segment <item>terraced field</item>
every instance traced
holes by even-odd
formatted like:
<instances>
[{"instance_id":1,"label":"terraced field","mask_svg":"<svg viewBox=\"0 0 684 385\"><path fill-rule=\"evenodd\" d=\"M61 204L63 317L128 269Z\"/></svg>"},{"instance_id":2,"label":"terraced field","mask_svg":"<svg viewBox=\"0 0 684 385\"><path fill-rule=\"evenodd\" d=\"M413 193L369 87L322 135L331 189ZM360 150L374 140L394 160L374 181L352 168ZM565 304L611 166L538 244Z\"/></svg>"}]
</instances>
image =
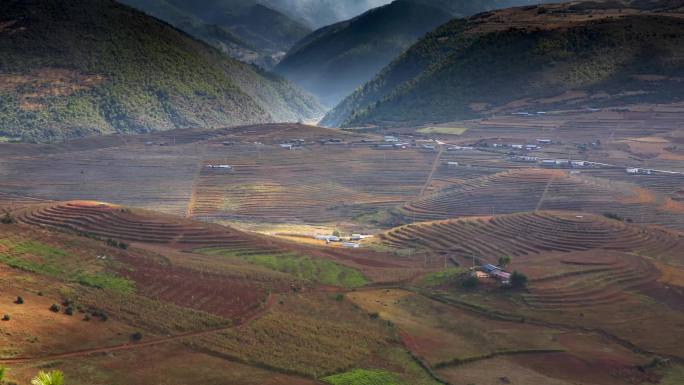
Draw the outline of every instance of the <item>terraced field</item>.
<instances>
[{"instance_id":1,"label":"terraced field","mask_svg":"<svg viewBox=\"0 0 684 385\"><path fill-rule=\"evenodd\" d=\"M576 215L559 212L536 212L528 213L461 219L413 224L400 227L379 235L381 242L392 247L405 248L418 248L466 256L474 255L488 262L496 262L496 258L503 255L518 256L552 251L565 252L596 249L615 250L642 253L654 257L676 255L684 244L680 238L664 230L644 228L589 214Z\"/></svg>"},{"instance_id":2,"label":"terraced field","mask_svg":"<svg viewBox=\"0 0 684 385\"><path fill-rule=\"evenodd\" d=\"M289 150L271 147L249 150L243 147L237 147L222 158L215 159L206 163L226 163L233 166L233 171L227 172L204 167L196 184L194 208L192 214L194 218L275 222L293 222L316 223L334 222L338 217L347 218L379 208L395 206L417 196L425 183L436 154L414 150L377 150L364 146L333 145L327 146L313 145L297 150Z\"/></svg>"},{"instance_id":3,"label":"terraced field","mask_svg":"<svg viewBox=\"0 0 684 385\"><path fill-rule=\"evenodd\" d=\"M19 213L17 217L20 221L30 224L64 228L82 233L95 235L99 237L125 241L164 244L172 245L182 248L193 248L203 246L228 246L236 248L247 248L254 245L257 241L243 233L224 227L190 221L172 216L153 213L138 209L132 209L100 202L86 201L71 201L62 203L44 205L29 208Z\"/></svg>"},{"instance_id":4,"label":"terraced field","mask_svg":"<svg viewBox=\"0 0 684 385\"><path fill-rule=\"evenodd\" d=\"M612 213L636 223L660 225L679 230L684 230L684 208L676 204L665 204L667 197L630 183L604 178L570 174L566 171L542 169L522 169L524 170L507 171L476 178L467 179L460 183L443 187L422 198L413 201L403 206L406 216L415 221L435 220L459 217L506 214L539 210L559 210L571 212L586 212L598 214Z\"/></svg>"}]
</instances>

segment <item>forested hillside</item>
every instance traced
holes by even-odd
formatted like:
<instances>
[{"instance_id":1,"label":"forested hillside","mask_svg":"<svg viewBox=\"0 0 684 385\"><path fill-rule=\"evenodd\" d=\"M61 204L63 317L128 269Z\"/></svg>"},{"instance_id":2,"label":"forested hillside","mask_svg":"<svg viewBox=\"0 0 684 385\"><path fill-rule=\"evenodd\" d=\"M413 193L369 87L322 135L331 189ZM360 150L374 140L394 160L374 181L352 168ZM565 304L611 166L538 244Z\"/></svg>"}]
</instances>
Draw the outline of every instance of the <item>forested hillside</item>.
<instances>
[{"instance_id":1,"label":"forested hillside","mask_svg":"<svg viewBox=\"0 0 684 385\"><path fill-rule=\"evenodd\" d=\"M567 4L532 6L485 13L466 19L455 19L431 33L381 71L376 77L337 106L322 122L327 125L355 126L359 125L438 122L469 118L509 111L537 111L559 108L597 107L649 102L664 103L683 100L684 94L684 22L681 1L612 1L608 2L576 2Z\"/></svg>"},{"instance_id":2,"label":"forested hillside","mask_svg":"<svg viewBox=\"0 0 684 385\"><path fill-rule=\"evenodd\" d=\"M142 132L187 127L212 127L244 123L308 119L321 113L320 107L314 99L283 79L266 73L227 57L219 51L151 17L110 0L74 0L67 2L55 0L9 0L0 3L0 135L40 141L77 136L117 132Z\"/></svg>"}]
</instances>

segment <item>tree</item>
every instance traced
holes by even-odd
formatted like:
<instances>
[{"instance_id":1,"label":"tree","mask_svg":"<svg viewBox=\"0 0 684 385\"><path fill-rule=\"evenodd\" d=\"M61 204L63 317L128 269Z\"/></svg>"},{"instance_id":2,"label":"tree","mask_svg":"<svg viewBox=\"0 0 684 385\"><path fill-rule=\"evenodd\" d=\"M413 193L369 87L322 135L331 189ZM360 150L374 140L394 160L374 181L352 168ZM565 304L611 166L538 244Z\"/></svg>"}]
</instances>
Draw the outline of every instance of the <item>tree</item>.
<instances>
[{"instance_id":1,"label":"tree","mask_svg":"<svg viewBox=\"0 0 684 385\"><path fill-rule=\"evenodd\" d=\"M517 271L515 271L511 274L510 283L511 281L511 286L515 288L522 288L526 287L528 280L527 276Z\"/></svg>"},{"instance_id":2,"label":"tree","mask_svg":"<svg viewBox=\"0 0 684 385\"><path fill-rule=\"evenodd\" d=\"M461 284L463 288L468 289L475 289L477 286L479 282L477 277L472 275L470 275L464 279Z\"/></svg>"},{"instance_id":3,"label":"tree","mask_svg":"<svg viewBox=\"0 0 684 385\"><path fill-rule=\"evenodd\" d=\"M0 220L0 223L5 224L11 224L15 223L15 219L14 218L9 210L5 210L4 214Z\"/></svg>"},{"instance_id":4,"label":"tree","mask_svg":"<svg viewBox=\"0 0 684 385\"><path fill-rule=\"evenodd\" d=\"M31 380L31 385L64 385L63 374L59 369L54 371L48 372L40 371L36 377Z\"/></svg>"},{"instance_id":5,"label":"tree","mask_svg":"<svg viewBox=\"0 0 684 385\"><path fill-rule=\"evenodd\" d=\"M509 256L502 256L498 258L498 266L504 268L511 263L511 257Z\"/></svg>"},{"instance_id":6,"label":"tree","mask_svg":"<svg viewBox=\"0 0 684 385\"><path fill-rule=\"evenodd\" d=\"M23 304L24 302L24 301L23 297L19 296L18 296L14 303L17 304Z\"/></svg>"}]
</instances>

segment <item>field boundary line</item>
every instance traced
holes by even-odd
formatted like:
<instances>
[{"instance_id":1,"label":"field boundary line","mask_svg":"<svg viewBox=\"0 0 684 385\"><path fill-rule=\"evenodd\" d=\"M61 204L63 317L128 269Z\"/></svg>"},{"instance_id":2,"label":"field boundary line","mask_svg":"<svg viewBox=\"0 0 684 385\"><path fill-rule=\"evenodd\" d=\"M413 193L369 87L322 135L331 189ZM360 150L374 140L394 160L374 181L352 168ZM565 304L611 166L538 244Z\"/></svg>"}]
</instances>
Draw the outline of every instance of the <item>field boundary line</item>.
<instances>
[{"instance_id":1,"label":"field boundary line","mask_svg":"<svg viewBox=\"0 0 684 385\"><path fill-rule=\"evenodd\" d=\"M552 175L547 183L545 188L536 206L535 211L536 212L540 211L541 208L549 189L551 185L555 179L555 175Z\"/></svg>"},{"instance_id":2,"label":"field boundary line","mask_svg":"<svg viewBox=\"0 0 684 385\"><path fill-rule=\"evenodd\" d=\"M440 145L439 150L433 163L432 168L423 187L420 192L418 198L423 197L427 191L432 182L434 174L435 174L439 166L442 154L443 154L444 149L442 145Z\"/></svg>"}]
</instances>

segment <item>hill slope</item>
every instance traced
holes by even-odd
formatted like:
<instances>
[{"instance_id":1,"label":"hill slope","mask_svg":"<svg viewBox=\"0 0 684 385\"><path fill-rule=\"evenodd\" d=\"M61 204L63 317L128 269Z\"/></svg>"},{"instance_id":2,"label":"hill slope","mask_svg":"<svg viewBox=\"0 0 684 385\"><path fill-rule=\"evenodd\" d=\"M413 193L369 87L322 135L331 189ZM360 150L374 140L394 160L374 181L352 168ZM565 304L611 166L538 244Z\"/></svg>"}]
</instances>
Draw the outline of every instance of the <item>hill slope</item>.
<instances>
[{"instance_id":1,"label":"hill slope","mask_svg":"<svg viewBox=\"0 0 684 385\"><path fill-rule=\"evenodd\" d=\"M68 137L117 132L142 132L192 126L211 127L253 122L288 121L310 118L321 112L317 102L281 78L257 70L227 57L214 48L193 39L164 23L112 1L76 0L64 3L56 0L44 1L12 1L0 3L0 135L22 137L26 140L46 140Z\"/></svg>"},{"instance_id":2,"label":"hill slope","mask_svg":"<svg viewBox=\"0 0 684 385\"><path fill-rule=\"evenodd\" d=\"M323 124L351 126L370 124L420 123L455 120L514 110L543 109L584 106L603 106L622 105L635 102L668 102L681 100L684 95L681 83L684 72L684 25L682 1L614 1L602 3L584 2L516 8L481 14L468 19L456 19L441 27L421 40L379 73L374 79L345 100L325 117Z\"/></svg>"},{"instance_id":3,"label":"hill slope","mask_svg":"<svg viewBox=\"0 0 684 385\"><path fill-rule=\"evenodd\" d=\"M380 69L424 34L449 19L451 14L436 8L402 0L371 10L353 19L322 28L306 38L295 46L274 70L298 84L316 95L326 104L334 105L360 85L369 80Z\"/></svg>"},{"instance_id":4,"label":"hill slope","mask_svg":"<svg viewBox=\"0 0 684 385\"><path fill-rule=\"evenodd\" d=\"M208 24L197 16L191 13L179 8L165 0L119 0L120 2L131 6L168 23L194 37L220 49L230 56L242 61L259 65L266 67L260 61L267 56L246 42L241 39L226 27L216 25Z\"/></svg>"}]
</instances>

